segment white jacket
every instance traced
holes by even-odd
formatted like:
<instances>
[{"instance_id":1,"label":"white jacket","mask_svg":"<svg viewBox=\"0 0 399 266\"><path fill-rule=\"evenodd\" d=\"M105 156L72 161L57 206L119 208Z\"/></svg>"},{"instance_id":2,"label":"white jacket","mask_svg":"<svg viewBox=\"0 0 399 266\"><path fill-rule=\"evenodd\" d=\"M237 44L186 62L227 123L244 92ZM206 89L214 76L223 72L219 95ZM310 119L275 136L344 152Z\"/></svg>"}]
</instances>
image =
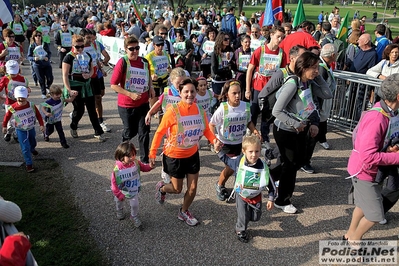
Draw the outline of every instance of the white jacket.
<instances>
[{"instance_id":1,"label":"white jacket","mask_svg":"<svg viewBox=\"0 0 399 266\"><path fill-rule=\"evenodd\" d=\"M399 73L399 60L392 64L389 63L389 60L383 59L378 64L371 68L366 72L367 75L376 78L378 78L379 75L382 75L387 77L393 74L398 73Z\"/></svg>"}]
</instances>

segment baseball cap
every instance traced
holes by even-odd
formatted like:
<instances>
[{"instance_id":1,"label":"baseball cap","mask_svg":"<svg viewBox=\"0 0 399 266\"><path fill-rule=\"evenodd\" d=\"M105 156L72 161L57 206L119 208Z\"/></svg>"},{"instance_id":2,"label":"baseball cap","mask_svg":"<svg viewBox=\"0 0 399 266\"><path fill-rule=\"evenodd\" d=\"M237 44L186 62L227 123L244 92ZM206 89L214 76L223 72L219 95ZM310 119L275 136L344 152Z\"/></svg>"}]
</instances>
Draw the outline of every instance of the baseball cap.
<instances>
[{"instance_id":1,"label":"baseball cap","mask_svg":"<svg viewBox=\"0 0 399 266\"><path fill-rule=\"evenodd\" d=\"M6 67L6 72L9 74L18 74L20 69L19 66L18 62L14 60L9 60L8 62L7 60Z\"/></svg>"},{"instance_id":2,"label":"baseball cap","mask_svg":"<svg viewBox=\"0 0 399 266\"><path fill-rule=\"evenodd\" d=\"M156 44L164 44L164 39L160 36L155 36L153 39L153 43Z\"/></svg>"},{"instance_id":3,"label":"baseball cap","mask_svg":"<svg viewBox=\"0 0 399 266\"><path fill-rule=\"evenodd\" d=\"M26 87L24 86L17 86L14 90L14 97L17 98L27 98L28 96L28 91Z\"/></svg>"},{"instance_id":4,"label":"baseball cap","mask_svg":"<svg viewBox=\"0 0 399 266\"><path fill-rule=\"evenodd\" d=\"M89 19L93 21L98 21L98 18L95 16L93 16Z\"/></svg>"}]
</instances>

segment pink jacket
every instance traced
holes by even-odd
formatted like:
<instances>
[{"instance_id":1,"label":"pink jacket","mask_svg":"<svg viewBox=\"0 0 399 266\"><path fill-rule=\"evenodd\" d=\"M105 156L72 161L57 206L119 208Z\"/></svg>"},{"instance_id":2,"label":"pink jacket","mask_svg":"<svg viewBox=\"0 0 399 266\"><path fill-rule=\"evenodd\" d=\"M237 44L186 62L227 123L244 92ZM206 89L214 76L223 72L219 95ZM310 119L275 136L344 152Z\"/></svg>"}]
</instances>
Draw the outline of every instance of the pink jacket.
<instances>
[{"instance_id":1,"label":"pink jacket","mask_svg":"<svg viewBox=\"0 0 399 266\"><path fill-rule=\"evenodd\" d=\"M113 171L111 175L111 189L113 193L119 200L123 200L125 197L125 195L120 190L116 181L115 172ZM121 161L116 161L115 164L115 168L117 167L119 170L129 168L134 166L136 164L133 162L128 165L123 164ZM140 172L148 172L152 170L152 169L149 164L145 164L139 161L136 161L140 164L139 165Z\"/></svg>"},{"instance_id":2,"label":"pink jacket","mask_svg":"<svg viewBox=\"0 0 399 266\"><path fill-rule=\"evenodd\" d=\"M358 179L371 182L374 181L378 170L378 166L395 165L399 165L399 153L394 153L380 152L383 147L385 137L389 123L389 119L381 113L377 111L370 111L365 113L360 122L353 149L349 158L348 165L348 174L357 176ZM376 103L375 107L381 107L380 103Z\"/></svg>"}]
</instances>

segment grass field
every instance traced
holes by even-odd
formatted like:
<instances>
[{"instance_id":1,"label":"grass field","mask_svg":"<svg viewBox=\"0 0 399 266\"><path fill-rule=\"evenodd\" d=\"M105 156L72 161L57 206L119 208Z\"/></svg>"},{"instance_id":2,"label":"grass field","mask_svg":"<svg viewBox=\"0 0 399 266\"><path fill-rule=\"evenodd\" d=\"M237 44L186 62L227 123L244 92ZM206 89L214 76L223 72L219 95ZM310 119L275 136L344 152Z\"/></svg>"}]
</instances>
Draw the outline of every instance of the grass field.
<instances>
[{"instance_id":1,"label":"grass field","mask_svg":"<svg viewBox=\"0 0 399 266\"><path fill-rule=\"evenodd\" d=\"M382 21L383 16L385 7L380 6L376 8L364 6L360 3L355 3L355 5L344 6L346 7L341 6L337 4L340 9L340 14L342 18L349 12L349 24L356 10L359 10L360 16L367 15L366 30L367 32L374 36L374 32L375 26ZM318 5L304 4L305 15L307 20L314 22L316 24L318 20L317 18L321 11L330 13L334 7L333 5L326 5L320 6ZM393 38L399 35L399 17L394 18L392 14L394 10L387 9L385 17L387 19L392 31ZM254 13L260 10L263 12L265 5L259 5L257 6L245 6L243 10L246 12L246 16L250 17L252 13ZM285 8L290 9L294 17L297 8L297 4L286 4ZM377 19L377 23L371 23L372 15L376 9L378 15ZM238 12L235 13L238 15Z\"/></svg>"},{"instance_id":2,"label":"grass field","mask_svg":"<svg viewBox=\"0 0 399 266\"><path fill-rule=\"evenodd\" d=\"M7 167L0 167L0 193L3 198L11 200L20 206L23 216L21 221L15 224L16 228L29 236L32 246L31 250L35 258L39 265L49 265L66 266L75 265L96 266L107 265L101 251L97 247L88 231L89 224L73 201L73 196L69 193L68 181L64 179L60 166L54 160L35 160L35 166L41 169L36 173L27 174L24 166L19 168Z\"/></svg>"}]
</instances>

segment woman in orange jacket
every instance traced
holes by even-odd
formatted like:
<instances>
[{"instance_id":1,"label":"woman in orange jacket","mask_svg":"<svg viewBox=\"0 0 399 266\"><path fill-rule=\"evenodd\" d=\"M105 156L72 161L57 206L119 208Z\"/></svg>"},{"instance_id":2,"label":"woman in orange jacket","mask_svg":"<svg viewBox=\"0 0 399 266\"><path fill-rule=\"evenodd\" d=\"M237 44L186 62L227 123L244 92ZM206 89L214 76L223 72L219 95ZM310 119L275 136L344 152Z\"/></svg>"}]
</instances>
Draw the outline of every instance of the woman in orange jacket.
<instances>
[{"instance_id":1,"label":"woman in orange jacket","mask_svg":"<svg viewBox=\"0 0 399 266\"><path fill-rule=\"evenodd\" d=\"M173 104L167 109L161 122L154 136L150 150L149 158L151 167L155 167L155 160L157 149L161 143L164 135L166 134L166 140L163 149L163 171L170 176L171 183L167 184L160 180L156 186L156 199L160 205L164 203L166 193L176 194L180 194L183 186L183 179L187 176L187 190L184 196L183 204L178 213L178 219L184 221L190 226L194 226L198 224L198 220L188 210L196 194L197 185L200 167L200 162L198 150L199 141L203 135L212 143L216 146L215 149L219 150L221 144L209 128L207 117L203 109L195 103L196 93L197 81L187 77L179 86L179 91L181 100L178 104Z\"/></svg>"}]
</instances>

